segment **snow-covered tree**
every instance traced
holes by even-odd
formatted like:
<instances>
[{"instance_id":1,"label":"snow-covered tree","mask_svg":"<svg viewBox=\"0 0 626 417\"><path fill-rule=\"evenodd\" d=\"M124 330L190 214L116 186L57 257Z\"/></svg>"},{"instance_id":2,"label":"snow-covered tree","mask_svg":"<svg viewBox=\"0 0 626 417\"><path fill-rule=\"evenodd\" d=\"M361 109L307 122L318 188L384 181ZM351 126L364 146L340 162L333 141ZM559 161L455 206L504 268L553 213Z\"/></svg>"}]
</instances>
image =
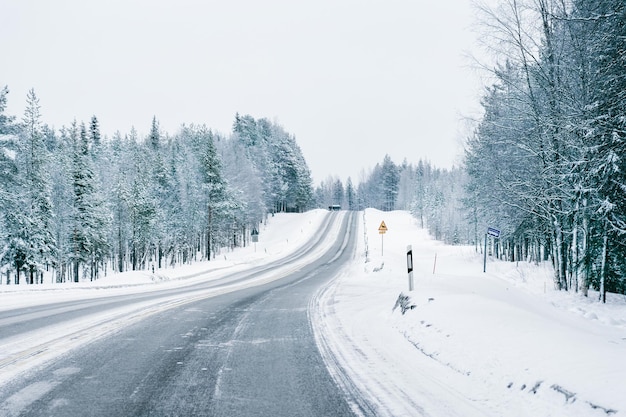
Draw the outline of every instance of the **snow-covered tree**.
<instances>
[{"instance_id":1,"label":"snow-covered tree","mask_svg":"<svg viewBox=\"0 0 626 417\"><path fill-rule=\"evenodd\" d=\"M346 182L346 195L347 209L350 210L359 210L358 205L356 193L351 177L348 177L347 181Z\"/></svg>"},{"instance_id":2,"label":"snow-covered tree","mask_svg":"<svg viewBox=\"0 0 626 417\"><path fill-rule=\"evenodd\" d=\"M80 276L79 272L81 266L86 267L91 280L97 277L97 267L104 259L107 253L108 243L106 239L106 229L109 224L109 218L107 208L99 191L99 185L94 171L90 148L89 136L84 123L78 128L75 121L70 129L70 137L73 146L72 153L72 169L73 207L71 238L72 246L73 280L78 283Z\"/></svg>"},{"instance_id":3,"label":"snow-covered tree","mask_svg":"<svg viewBox=\"0 0 626 417\"><path fill-rule=\"evenodd\" d=\"M18 137L18 150L17 154L18 174L18 191L13 195L16 210L21 212L14 214L18 227L17 233L12 237L19 257L23 257L23 266L28 272L28 280L32 284L49 265L54 262L55 242L51 227L52 213L52 208L50 196L50 180L47 168L48 154L44 141L39 100L32 88L27 94L27 104Z\"/></svg>"},{"instance_id":4,"label":"snow-covered tree","mask_svg":"<svg viewBox=\"0 0 626 417\"><path fill-rule=\"evenodd\" d=\"M500 53L508 59L496 67L494 74L497 80L483 100L485 114L468 145L467 167L469 176L467 200L478 224L496 217L505 231L506 245L513 248L508 258L550 259L555 268L555 283L558 288L586 291L590 285L599 289L602 297L607 289L626 292L626 269L622 260L625 254L621 242L626 232L626 202L623 198L626 181L623 174L624 148L624 27L625 7L622 1L530 1L506 0L506 7L487 11L490 18L487 27L499 41Z\"/></svg>"}]
</instances>

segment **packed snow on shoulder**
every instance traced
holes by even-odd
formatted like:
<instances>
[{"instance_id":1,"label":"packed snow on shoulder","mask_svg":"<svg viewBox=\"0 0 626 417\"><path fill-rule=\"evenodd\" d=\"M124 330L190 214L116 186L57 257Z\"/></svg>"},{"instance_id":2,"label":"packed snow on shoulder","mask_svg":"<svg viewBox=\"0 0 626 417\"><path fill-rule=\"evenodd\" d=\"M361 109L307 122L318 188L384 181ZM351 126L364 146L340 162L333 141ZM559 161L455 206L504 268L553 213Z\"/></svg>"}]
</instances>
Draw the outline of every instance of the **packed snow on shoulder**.
<instances>
[{"instance_id":1,"label":"packed snow on shoulder","mask_svg":"<svg viewBox=\"0 0 626 417\"><path fill-rule=\"evenodd\" d=\"M626 415L626 301L623 296L609 295L606 304L600 304L597 292L588 296L554 290L550 266L500 261L488 258L485 274L480 248L445 245L430 238L407 212L383 212L367 209L362 220L356 261L314 299L311 319L320 348L336 381L350 393L357 392L366 399L367 406L382 416L593 416ZM412 245L414 291L408 291L407 245ZM384 235L378 232L383 220L388 229Z\"/></svg>"},{"instance_id":2,"label":"packed snow on shoulder","mask_svg":"<svg viewBox=\"0 0 626 417\"><path fill-rule=\"evenodd\" d=\"M310 239L319 229L328 211L317 209L300 214L296 213L280 213L269 217L259 228L258 243L250 243L247 247L221 250L220 254L210 261L199 261L187 264L152 269L153 263L148 263L147 269L120 273L110 273L94 281L84 278L78 283L73 282L55 283L52 274L45 275L44 284L27 284L25 279L18 285L6 285L5 281L0 286L0 310L71 300L77 298L84 299L148 291L192 284L198 281L220 278L226 274L271 262L295 251Z\"/></svg>"}]
</instances>

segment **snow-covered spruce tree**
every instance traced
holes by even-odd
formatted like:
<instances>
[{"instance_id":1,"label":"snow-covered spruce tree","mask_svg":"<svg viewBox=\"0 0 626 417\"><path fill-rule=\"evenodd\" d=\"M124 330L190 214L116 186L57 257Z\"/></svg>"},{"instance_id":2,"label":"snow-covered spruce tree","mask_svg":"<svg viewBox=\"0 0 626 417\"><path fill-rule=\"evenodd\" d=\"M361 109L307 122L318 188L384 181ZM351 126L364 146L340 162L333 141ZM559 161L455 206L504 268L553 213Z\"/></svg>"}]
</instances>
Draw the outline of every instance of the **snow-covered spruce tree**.
<instances>
[{"instance_id":1,"label":"snow-covered spruce tree","mask_svg":"<svg viewBox=\"0 0 626 417\"><path fill-rule=\"evenodd\" d=\"M361 188L363 203L363 207L370 207L385 211L394 210L396 204L399 187L400 174L397 166L391 159L389 155L385 155L382 164L378 162L365 179L363 187Z\"/></svg>"},{"instance_id":2,"label":"snow-covered spruce tree","mask_svg":"<svg viewBox=\"0 0 626 417\"><path fill-rule=\"evenodd\" d=\"M15 161L16 139L15 134L17 130L14 121L14 117L5 114L7 103L8 88L5 86L0 91L0 214L5 214L4 204L10 196L12 189L16 182L17 168ZM0 230L2 230L2 224L0 221Z\"/></svg>"},{"instance_id":3,"label":"snow-covered spruce tree","mask_svg":"<svg viewBox=\"0 0 626 417\"><path fill-rule=\"evenodd\" d=\"M381 168L381 182L383 197L383 203L382 210L387 211L395 210L399 186L400 174L397 166L391 159L389 155L385 155Z\"/></svg>"},{"instance_id":4,"label":"snow-covered spruce tree","mask_svg":"<svg viewBox=\"0 0 626 417\"><path fill-rule=\"evenodd\" d=\"M347 209L350 210L358 210L358 206L356 192L355 188L352 181L351 177L348 177L346 183L346 197Z\"/></svg>"},{"instance_id":5,"label":"snow-covered spruce tree","mask_svg":"<svg viewBox=\"0 0 626 417\"><path fill-rule=\"evenodd\" d=\"M313 181L311 176L311 172L303 156L300 148L297 144L295 137L293 137L292 145L296 154L295 158L296 166L296 179L294 185L296 189L294 199L295 210L298 212L303 212L312 207L313 193Z\"/></svg>"},{"instance_id":6,"label":"snow-covered spruce tree","mask_svg":"<svg viewBox=\"0 0 626 417\"><path fill-rule=\"evenodd\" d=\"M415 195L416 171L408 162L405 157L402 164L398 168L399 173L398 190L398 194L396 202L396 208L403 210L410 210L413 199Z\"/></svg>"},{"instance_id":7,"label":"snow-covered spruce tree","mask_svg":"<svg viewBox=\"0 0 626 417\"><path fill-rule=\"evenodd\" d=\"M32 88L27 94L27 105L22 122L19 128L16 161L18 169L16 187L11 196L9 219L7 226L9 227L9 250L18 273L17 284L19 280L19 272L23 267L28 273L28 282L32 284L38 279L49 266L54 264L56 245L51 226L52 212L50 180L47 168L48 153L44 141L39 100Z\"/></svg>"},{"instance_id":8,"label":"snow-covered spruce tree","mask_svg":"<svg viewBox=\"0 0 626 417\"><path fill-rule=\"evenodd\" d=\"M164 142L160 131L158 122L155 115L152 121L150 132L147 141L146 151L150 162L151 171L152 197L155 203L155 220L153 229L152 240L150 251L150 256L160 269L161 268L166 249L169 244L166 231L168 222L168 209L173 203L171 199L174 193L172 188L173 184L166 166L166 157L169 150L167 146Z\"/></svg>"},{"instance_id":9,"label":"snow-covered spruce tree","mask_svg":"<svg viewBox=\"0 0 626 417\"><path fill-rule=\"evenodd\" d=\"M600 296L604 302L607 291L626 292L626 249L623 243L626 236L626 61L626 47L626 6L622 1L610 0L608 1L593 1L588 4L581 4L579 8L585 12L581 17L593 22L594 33L591 43L593 51L591 67L594 75L591 82L590 97L591 118L586 133L589 139L583 156L586 162L585 173L592 177L590 200L589 204L594 207L596 216L590 220L595 226L597 241L603 249L595 252L599 257L595 263L600 265L598 272L589 278L600 290Z\"/></svg>"},{"instance_id":10,"label":"snow-covered spruce tree","mask_svg":"<svg viewBox=\"0 0 626 417\"><path fill-rule=\"evenodd\" d=\"M189 262L195 259L197 254L202 250L206 239L207 217L206 213L207 209L202 184L203 173L200 166L201 162L200 153L197 144L196 135L197 127L191 126L182 128L178 135L174 139L175 148L177 152L176 161L179 161L176 180L179 185L179 200L181 207L176 226L179 231L179 252L177 262Z\"/></svg>"},{"instance_id":11,"label":"snow-covered spruce tree","mask_svg":"<svg viewBox=\"0 0 626 417\"><path fill-rule=\"evenodd\" d=\"M313 196L312 180L310 175L310 171L295 138L289 134L280 126L272 123L266 119L256 120L249 115L243 116L237 115L233 127L233 137L242 143L247 150L247 157L262 174L266 206L273 212L288 211L304 211L310 207Z\"/></svg>"},{"instance_id":12,"label":"snow-covered spruce tree","mask_svg":"<svg viewBox=\"0 0 626 417\"><path fill-rule=\"evenodd\" d=\"M157 203L152 192L152 173L150 161L144 145L138 141L137 133L133 127L129 136L129 144L132 154L132 168L129 173L128 182L129 198L128 202L129 220L129 253L132 270L145 269L149 257L154 231L155 223L157 219Z\"/></svg>"},{"instance_id":13,"label":"snow-covered spruce tree","mask_svg":"<svg viewBox=\"0 0 626 417\"><path fill-rule=\"evenodd\" d=\"M426 181L429 175L431 168L429 163L419 160L415 169L413 186L414 194L410 202L410 210L414 217L416 217L419 221L420 228L425 228L425 203Z\"/></svg>"},{"instance_id":14,"label":"snow-covered spruce tree","mask_svg":"<svg viewBox=\"0 0 626 417\"><path fill-rule=\"evenodd\" d=\"M16 284L19 284L19 273L23 264L23 252L20 248L18 236L22 234L22 229L19 225L19 219L15 218L17 209L15 196L19 191L17 187L18 181L17 175L18 173L15 155L18 141L16 137L17 127L14 122L14 117L5 114L7 102L8 89L5 85L0 91L0 213L1 217L0 228L0 238L3 242L0 248L0 260L2 268L6 266L7 274L7 284L10 280L10 272L12 268L16 268Z\"/></svg>"},{"instance_id":15,"label":"snow-covered spruce tree","mask_svg":"<svg viewBox=\"0 0 626 417\"><path fill-rule=\"evenodd\" d=\"M72 178L73 200L71 236L72 253L71 257L73 278L74 282L79 282L81 266L85 275L89 275L90 280L97 278L98 265L105 261L108 250L107 231L110 223L108 211L99 189L93 166L93 162L90 150L90 142L86 127L82 122L79 129L75 121L70 128L70 138L72 142Z\"/></svg>"},{"instance_id":16,"label":"snow-covered spruce tree","mask_svg":"<svg viewBox=\"0 0 626 417\"><path fill-rule=\"evenodd\" d=\"M343 207L346 205L344 204L345 194L343 184L340 179L336 179L334 183L332 185L332 204L334 205L338 205Z\"/></svg>"},{"instance_id":17,"label":"snow-covered spruce tree","mask_svg":"<svg viewBox=\"0 0 626 417\"><path fill-rule=\"evenodd\" d=\"M90 120L89 129L89 136L92 147L92 153L96 154L99 149L101 145L101 136L98 118L94 114Z\"/></svg>"},{"instance_id":18,"label":"snow-covered spruce tree","mask_svg":"<svg viewBox=\"0 0 626 417\"><path fill-rule=\"evenodd\" d=\"M73 216L73 204L74 200L72 175L73 155L74 145L67 128L61 127L51 156L50 173L52 186L53 226L53 233L55 237L57 246L56 265L56 282L65 282L69 275L72 264L73 247L71 240L71 235Z\"/></svg>"},{"instance_id":19,"label":"snow-covered spruce tree","mask_svg":"<svg viewBox=\"0 0 626 417\"><path fill-rule=\"evenodd\" d=\"M203 126L197 129L194 133L194 140L197 151L197 155L199 162L200 177L202 193L201 202L205 209L205 218L204 222L205 226L203 248L203 259L210 260L217 252L218 247L220 243L224 243L220 237L220 232L224 232L218 227L226 215L227 190L225 182L222 175L222 164L217 152L214 141L214 135L212 131Z\"/></svg>"},{"instance_id":20,"label":"snow-covered spruce tree","mask_svg":"<svg viewBox=\"0 0 626 417\"><path fill-rule=\"evenodd\" d=\"M112 222L108 239L111 249L113 271L123 272L129 268L129 249L128 245L130 233L130 202L132 197L130 190L130 180L133 163L131 151L128 138L124 139L118 130L113 136L107 148L110 160L108 165L107 180L103 182L103 191L109 202L112 218Z\"/></svg>"}]
</instances>

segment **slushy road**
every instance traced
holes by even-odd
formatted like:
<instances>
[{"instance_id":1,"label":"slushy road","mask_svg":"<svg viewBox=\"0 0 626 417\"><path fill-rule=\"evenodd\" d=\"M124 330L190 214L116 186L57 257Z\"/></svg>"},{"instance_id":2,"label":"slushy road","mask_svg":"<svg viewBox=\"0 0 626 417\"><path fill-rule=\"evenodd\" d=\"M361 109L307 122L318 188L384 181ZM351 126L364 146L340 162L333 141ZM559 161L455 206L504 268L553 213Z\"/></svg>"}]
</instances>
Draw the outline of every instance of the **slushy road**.
<instances>
[{"instance_id":1,"label":"slushy road","mask_svg":"<svg viewBox=\"0 0 626 417\"><path fill-rule=\"evenodd\" d=\"M145 295L150 300L129 296L97 301L93 308L87 303L53 305L47 315L44 308L0 314L0 346L6 334L14 338L25 332L35 333L79 315L91 315L112 305L118 311L121 304L131 303L134 315L140 318L81 347L57 353L58 358L0 386L0 416L336 416L369 415L368 411L359 408L360 401L339 389L329 374L316 346L307 309L311 299L321 287L335 276L346 262L352 261L355 251L357 214L349 212L330 213L324 227L341 227L334 243L317 238L287 259L202 284ZM37 328L19 329L24 314L41 315L43 322ZM18 364L29 359L16 352L13 359ZM139 306L147 302L144 317ZM312 251L320 256L305 258Z\"/></svg>"}]
</instances>

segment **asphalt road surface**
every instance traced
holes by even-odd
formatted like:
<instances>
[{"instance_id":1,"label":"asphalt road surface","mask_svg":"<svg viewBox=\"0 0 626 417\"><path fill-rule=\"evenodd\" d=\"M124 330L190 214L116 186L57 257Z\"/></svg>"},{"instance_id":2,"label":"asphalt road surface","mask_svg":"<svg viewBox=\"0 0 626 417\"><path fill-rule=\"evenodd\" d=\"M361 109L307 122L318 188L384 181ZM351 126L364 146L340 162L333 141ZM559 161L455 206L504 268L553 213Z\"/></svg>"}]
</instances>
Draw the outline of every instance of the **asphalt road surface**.
<instances>
[{"instance_id":1,"label":"asphalt road surface","mask_svg":"<svg viewBox=\"0 0 626 417\"><path fill-rule=\"evenodd\" d=\"M0 313L0 347L6 338L43 330L80 316L149 301L152 309L144 318L138 306L133 314L141 318L78 348L65 352L55 352L56 358L37 368L0 386L0 416L326 416L347 416L372 414L358 405L366 403L339 389L329 374L316 346L307 311L309 301L321 286L333 278L341 267L354 257L357 214L345 213L330 213L325 227L331 227L334 221L342 221L339 238L315 260L305 264L296 262L307 251L318 250L327 243L315 240L288 259L207 283L189 287L140 295L112 297L104 300L71 302ZM27 347L0 363L0 373L3 366L18 366L48 346L61 346L58 340L32 348ZM259 275L270 275L274 273L282 277L254 286L240 285ZM229 284L232 290L219 293L210 290ZM81 337L77 332L58 337Z\"/></svg>"}]
</instances>

